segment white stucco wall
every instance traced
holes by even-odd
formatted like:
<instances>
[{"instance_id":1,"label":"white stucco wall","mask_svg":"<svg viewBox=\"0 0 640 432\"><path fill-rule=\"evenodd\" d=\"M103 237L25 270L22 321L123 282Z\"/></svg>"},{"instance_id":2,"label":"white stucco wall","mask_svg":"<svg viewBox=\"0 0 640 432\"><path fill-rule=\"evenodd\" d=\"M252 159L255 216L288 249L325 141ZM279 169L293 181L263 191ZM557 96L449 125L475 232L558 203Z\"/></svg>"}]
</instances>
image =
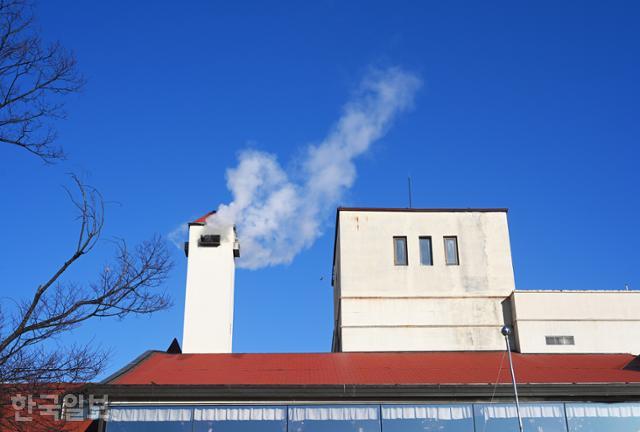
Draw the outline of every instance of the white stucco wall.
<instances>
[{"instance_id":1,"label":"white stucco wall","mask_svg":"<svg viewBox=\"0 0 640 432\"><path fill-rule=\"evenodd\" d=\"M574 352L579 353L625 353L640 354L640 292L634 291L517 291L512 294L513 317L517 331L518 347L522 353ZM546 345L545 336L574 336L575 345Z\"/></svg>"},{"instance_id":2,"label":"white stucco wall","mask_svg":"<svg viewBox=\"0 0 640 432\"><path fill-rule=\"evenodd\" d=\"M505 349L505 343L498 329L477 326L469 327L456 327L450 326L446 327L363 328L342 328L342 352L399 351L496 351Z\"/></svg>"},{"instance_id":3,"label":"white stucco wall","mask_svg":"<svg viewBox=\"0 0 640 432\"><path fill-rule=\"evenodd\" d=\"M476 293L492 293L506 296L515 288L506 212L464 212L340 211L339 224L342 296L415 295L464 295ZM460 266L445 265L443 236L458 236ZM393 256L393 236L406 236L408 240L408 266L395 266ZM418 236L432 236L434 266L420 266Z\"/></svg>"},{"instance_id":4,"label":"white stucco wall","mask_svg":"<svg viewBox=\"0 0 640 432\"><path fill-rule=\"evenodd\" d=\"M207 234L222 234L221 243L219 247L198 247L198 242L205 229L202 225L192 224L189 229L189 247L182 349L184 353L232 353L233 314L234 310L234 278L235 266L233 252L233 243L235 236L232 227L221 233L207 232Z\"/></svg>"},{"instance_id":5,"label":"white stucco wall","mask_svg":"<svg viewBox=\"0 0 640 432\"><path fill-rule=\"evenodd\" d=\"M429 350L495 350L504 348L504 342L499 331L504 322L503 303L515 287L509 240L506 212L455 211L447 212L413 211L340 211L338 217L338 237L335 268L337 269L334 285L339 301L336 311L343 351ZM444 236L457 236L460 261L460 266L446 265L444 253ZM408 266L394 266L393 236L407 236ZM419 236L432 236L433 266L420 265Z\"/></svg>"},{"instance_id":6,"label":"white stucco wall","mask_svg":"<svg viewBox=\"0 0 640 432\"><path fill-rule=\"evenodd\" d=\"M373 351L442 350L499 350L504 348L504 340L499 331L504 324L501 303L505 297L484 297L479 295L472 297L462 297L362 298L342 298L342 351Z\"/></svg>"},{"instance_id":7,"label":"white stucco wall","mask_svg":"<svg viewBox=\"0 0 640 432\"><path fill-rule=\"evenodd\" d=\"M446 298L440 297L418 298L343 298L342 305L342 318L343 326L403 326L407 325L422 326L453 326L457 325L472 326L501 326L503 321L502 309L494 307L506 299L500 297L466 297Z\"/></svg>"}]
</instances>

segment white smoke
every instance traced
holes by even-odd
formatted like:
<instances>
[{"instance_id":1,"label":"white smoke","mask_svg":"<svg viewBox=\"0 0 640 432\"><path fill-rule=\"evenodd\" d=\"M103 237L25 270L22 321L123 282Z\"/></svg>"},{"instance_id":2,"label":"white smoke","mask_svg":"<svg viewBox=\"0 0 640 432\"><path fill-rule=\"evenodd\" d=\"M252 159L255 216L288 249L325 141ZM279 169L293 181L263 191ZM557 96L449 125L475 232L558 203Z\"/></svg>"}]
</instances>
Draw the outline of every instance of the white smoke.
<instances>
[{"instance_id":1,"label":"white smoke","mask_svg":"<svg viewBox=\"0 0 640 432\"><path fill-rule=\"evenodd\" d=\"M371 144L385 133L398 113L410 107L421 82L417 76L396 67L370 73L362 82L354 98L344 106L343 114L324 140L316 145L310 145L303 154L300 170L302 174L300 181L293 181L282 168L274 155L254 150L242 151L237 167L226 170L227 185L233 196L232 203L220 205L216 213L207 219L207 225L213 228L236 226L242 249L238 267L253 269L274 265L290 263L299 252L310 246L321 233L322 224L338 203L344 191L353 185L356 175L356 171L353 160L368 150Z\"/></svg>"}]
</instances>

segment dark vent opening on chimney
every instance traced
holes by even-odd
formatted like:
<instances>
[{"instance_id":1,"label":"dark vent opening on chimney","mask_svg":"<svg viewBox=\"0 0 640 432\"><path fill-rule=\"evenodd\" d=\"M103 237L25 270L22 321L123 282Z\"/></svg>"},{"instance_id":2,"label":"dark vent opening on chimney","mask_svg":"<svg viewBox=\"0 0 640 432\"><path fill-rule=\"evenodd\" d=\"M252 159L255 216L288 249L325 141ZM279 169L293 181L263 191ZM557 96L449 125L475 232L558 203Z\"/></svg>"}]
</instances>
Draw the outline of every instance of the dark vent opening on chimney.
<instances>
[{"instance_id":1,"label":"dark vent opening on chimney","mask_svg":"<svg viewBox=\"0 0 640 432\"><path fill-rule=\"evenodd\" d=\"M202 235L200 238L199 242L199 246L204 247L218 247L220 244L221 235Z\"/></svg>"}]
</instances>

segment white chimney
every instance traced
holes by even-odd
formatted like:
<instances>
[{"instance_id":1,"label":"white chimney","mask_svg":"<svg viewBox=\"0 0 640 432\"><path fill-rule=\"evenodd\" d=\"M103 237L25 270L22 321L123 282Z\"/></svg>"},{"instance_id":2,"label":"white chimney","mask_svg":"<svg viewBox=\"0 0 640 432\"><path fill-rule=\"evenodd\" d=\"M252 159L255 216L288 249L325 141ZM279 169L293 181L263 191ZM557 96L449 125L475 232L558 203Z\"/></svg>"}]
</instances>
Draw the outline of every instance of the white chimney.
<instances>
[{"instance_id":1,"label":"white chimney","mask_svg":"<svg viewBox=\"0 0 640 432\"><path fill-rule=\"evenodd\" d=\"M206 216L189 224L189 240L184 249L188 258L182 351L184 353L232 353L232 336L233 330L235 257L239 256L239 247L234 228L232 227L216 230L206 225Z\"/></svg>"}]
</instances>

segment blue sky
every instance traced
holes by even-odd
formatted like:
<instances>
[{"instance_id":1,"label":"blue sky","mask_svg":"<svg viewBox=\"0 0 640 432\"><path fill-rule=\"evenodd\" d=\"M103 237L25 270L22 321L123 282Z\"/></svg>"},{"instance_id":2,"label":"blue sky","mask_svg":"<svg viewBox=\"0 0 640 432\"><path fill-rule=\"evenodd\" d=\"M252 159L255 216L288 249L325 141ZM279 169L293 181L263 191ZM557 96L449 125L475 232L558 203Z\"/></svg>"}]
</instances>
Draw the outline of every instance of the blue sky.
<instances>
[{"instance_id":1,"label":"blue sky","mask_svg":"<svg viewBox=\"0 0 640 432\"><path fill-rule=\"evenodd\" d=\"M399 116L388 133L356 161L357 180L341 201L344 206L407 206L406 177L412 176L415 207L510 207L509 219L517 287L529 289L623 289L625 282L640 290L639 214L640 112L640 6L635 2L343 2L182 2L40 2L35 9L45 38L72 48L88 81L85 91L68 100L68 119L58 122L59 140L69 155L68 161L47 167L28 153L0 146L0 191L2 195L0 269L2 305L29 294L71 251L75 229L72 209L61 188L70 170L84 175L109 201L104 239L98 250L69 275L70 280L86 281L110 258L112 237L122 237L132 244L158 233L163 234L232 198L225 184L225 170L236 165L239 152L249 147L274 154L285 167L308 145L324 138L362 78L370 69L397 66L419 75L423 83L412 110ZM290 264L253 271L239 270L236 276L236 312L234 349L238 352L329 351L332 325L330 273L334 226L332 215L324 223L322 236ZM109 371L117 369L146 349L165 349L173 337L181 337L186 259L172 248L176 265L166 288L175 302L172 309L152 316L93 322L58 343L92 340L113 352Z\"/></svg>"}]
</instances>

